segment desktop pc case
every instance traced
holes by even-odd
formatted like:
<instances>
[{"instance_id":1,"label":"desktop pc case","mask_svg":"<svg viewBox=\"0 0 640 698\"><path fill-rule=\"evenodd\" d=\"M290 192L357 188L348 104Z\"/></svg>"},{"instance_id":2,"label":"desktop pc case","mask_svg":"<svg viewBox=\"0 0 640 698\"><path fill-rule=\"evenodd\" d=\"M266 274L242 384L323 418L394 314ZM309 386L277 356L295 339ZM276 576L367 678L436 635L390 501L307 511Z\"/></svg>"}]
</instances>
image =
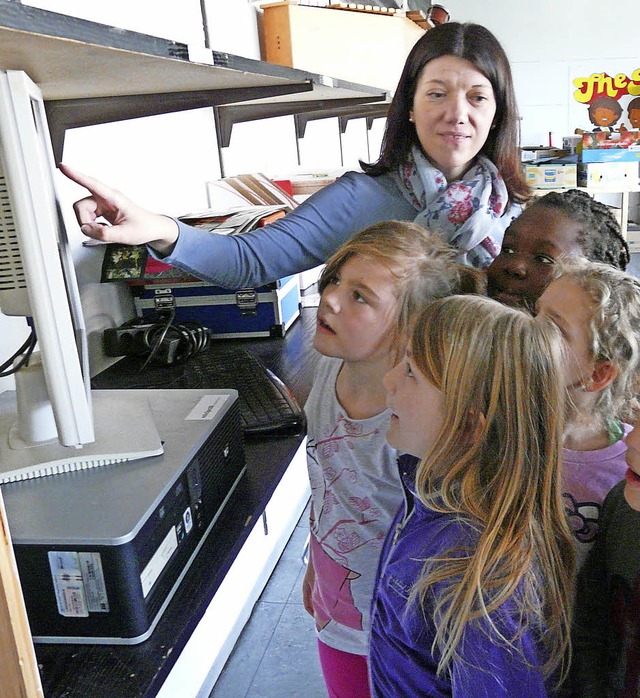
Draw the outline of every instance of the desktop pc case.
<instances>
[{"instance_id":1,"label":"desktop pc case","mask_svg":"<svg viewBox=\"0 0 640 698\"><path fill-rule=\"evenodd\" d=\"M131 286L137 314L150 321L157 320L157 311L175 307L175 322L196 320L209 329L215 338L242 338L283 337L300 312L300 288L297 274L260 287L242 289L235 292L202 282L159 282Z\"/></svg>"},{"instance_id":2,"label":"desktop pc case","mask_svg":"<svg viewBox=\"0 0 640 698\"><path fill-rule=\"evenodd\" d=\"M136 644L148 638L244 472L245 463L237 391L207 390L122 391L146 394L166 452L160 456L5 484L2 489L32 635L37 643Z\"/></svg>"}]
</instances>

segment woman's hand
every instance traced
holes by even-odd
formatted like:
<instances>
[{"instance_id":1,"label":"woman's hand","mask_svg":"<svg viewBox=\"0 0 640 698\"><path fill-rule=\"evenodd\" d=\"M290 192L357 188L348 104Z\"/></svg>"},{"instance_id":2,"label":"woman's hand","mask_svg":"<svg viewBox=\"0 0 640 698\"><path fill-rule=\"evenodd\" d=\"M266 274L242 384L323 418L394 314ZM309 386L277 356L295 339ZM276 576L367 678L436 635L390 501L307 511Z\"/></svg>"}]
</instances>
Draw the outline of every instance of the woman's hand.
<instances>
[{"instance_id":1,"label":"woman's hand","mask_svg":"<svg viewBox=\"0 0 640 698\"><path fill-rule=\"evenodd\" d=\"M74 203L75 213L83 235L103 242L120 243L132 245L148 244L164 257L171 252L178 238L178 228L175 222L169 217L153 213L142 208L126 197L120 192L105 185L99 181L60 163L59 169L68 178L89 190L91 195ZM110 225L97 221L101 217L107 221Z\"/></svg>"}]
</instances>

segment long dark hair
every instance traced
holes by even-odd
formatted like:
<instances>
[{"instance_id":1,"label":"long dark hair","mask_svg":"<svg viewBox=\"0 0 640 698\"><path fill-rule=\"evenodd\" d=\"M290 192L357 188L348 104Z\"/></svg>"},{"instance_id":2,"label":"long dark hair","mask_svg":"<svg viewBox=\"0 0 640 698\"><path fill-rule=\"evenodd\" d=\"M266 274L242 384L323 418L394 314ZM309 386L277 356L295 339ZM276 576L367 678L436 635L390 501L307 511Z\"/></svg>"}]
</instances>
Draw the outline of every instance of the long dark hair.
<instances>
[{"instance_id":1,"label":"long dark hair","mask_svg":"<svg viewBox=\"0 0 640 698\"><path fill-rule=\"evenodd\" d=\"M519 147L519 118L509 61L501 45L493 34L482 25L452 22L439 25L425 33L414 46L407 59L388 112L385 134L379 159L374 164L360 163L366 173L375 176L391 171L407 160L412 145L420 145L415 129L409 121L409 113L412 108L417 83L422 70L429 61L439 57L452 55L471 62L491 82L496 102L495 127L491 130L481 152L494 163L505 181L510 199L521 202L529 198L530 190L521 170Z\"/></svg>"}]
</instances>

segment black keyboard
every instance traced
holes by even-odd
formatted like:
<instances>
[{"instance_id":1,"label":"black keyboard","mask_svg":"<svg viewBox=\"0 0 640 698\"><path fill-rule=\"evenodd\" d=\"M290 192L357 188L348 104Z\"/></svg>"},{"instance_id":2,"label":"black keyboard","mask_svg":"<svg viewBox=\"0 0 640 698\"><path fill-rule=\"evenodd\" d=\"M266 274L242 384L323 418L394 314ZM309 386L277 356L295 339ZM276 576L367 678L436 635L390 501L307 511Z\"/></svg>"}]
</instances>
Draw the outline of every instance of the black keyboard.
<instances>
[{"instance_id":1,"label":"black keyboard","mask_svg":"<svg viewBox=\"0 0 640 698\"><path fill-rule=\"evenodd\" d=\"M94 388L165 388L188 389L196 388L225 389L234 389L238 391L241 416L245 436L257 438L304 434L306 423L304 412L284 383L255 356L242 348L232 347L222 347L214 343L204 350L190 357L185 363L168 366L149 365L142 369L143 359L136 357L126 357L94 378L92 382Z\"/></svg>"},{"instance_id":2,"label":"black keyboard","mask_svg":"<svg viewBox=\"0 0 640 698\"><path fill-rule=\"evenodd\" d=\"M243 430L246 436L262 437L267 436L293 435L302 433L306 427L306 419L303 411L285 384L255 356L240 348L221 348L214 347L197 354L189 359L189 370L198 372L202 376L204 387L211 388L234 389L238 390Z\"/></svg>"}]
</instances>

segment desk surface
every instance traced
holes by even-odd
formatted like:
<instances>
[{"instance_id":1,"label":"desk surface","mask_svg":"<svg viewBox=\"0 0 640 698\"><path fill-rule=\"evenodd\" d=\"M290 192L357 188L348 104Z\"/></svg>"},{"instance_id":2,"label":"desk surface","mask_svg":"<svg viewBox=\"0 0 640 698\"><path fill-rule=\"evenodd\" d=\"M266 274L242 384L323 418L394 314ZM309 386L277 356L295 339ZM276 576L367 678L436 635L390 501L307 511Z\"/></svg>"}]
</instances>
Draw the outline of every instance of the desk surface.
<instances>
[{"instance_id":1,"label":"desk surface","mask_svg":"<svg viewBox=\"0 0 640 698\"><path fill-rule=\"evenodd\" d=\"M302 436L246 443L247 471L165 611L153 634L147 641L135 646L83 645L35 645L44 693L47 698L102 698L154 696L159 690L253 527L259 518L302 441ZM245 348L259 356L271 369L285 381L302 405L306 399L310 389L317 356L310 345L315 325L315 308L306 308L284 338L247 341L227 342Z\"/></svg>"}]
</instances>

